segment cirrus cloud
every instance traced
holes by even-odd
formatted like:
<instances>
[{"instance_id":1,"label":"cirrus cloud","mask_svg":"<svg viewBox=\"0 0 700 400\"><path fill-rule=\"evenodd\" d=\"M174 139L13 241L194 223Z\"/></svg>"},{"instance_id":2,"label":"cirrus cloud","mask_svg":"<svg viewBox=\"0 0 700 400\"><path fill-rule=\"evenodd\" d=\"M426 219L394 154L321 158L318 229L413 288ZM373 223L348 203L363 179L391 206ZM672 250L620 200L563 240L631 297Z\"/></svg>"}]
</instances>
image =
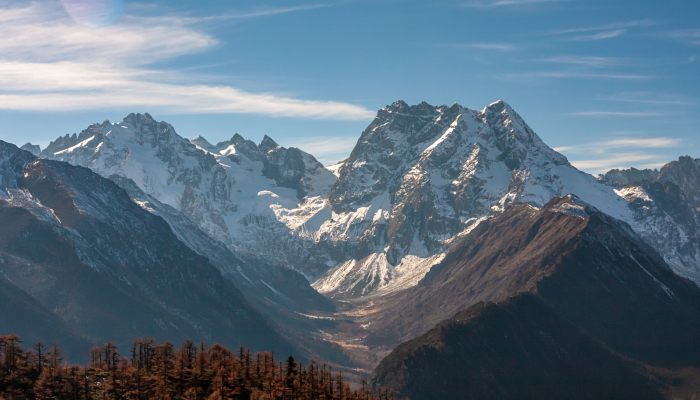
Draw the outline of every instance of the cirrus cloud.
<instances>
[{"instance_id":1,"label":"cirrus cloud","mask_svg":"<svg viewBox=\"0 0 700 400\"><path fill-rule=\"evenodd\" d=\"M568 156L575 167L593 173L603 173L615 168L627 168L631 166L642 168L653 168L663 165L667 161L659 153L659 149L677 148L682 143L680 139L666 136L650 137L642 137L624 136L610 139L578 144L555 147L555 150Z\"/></svg>"},{"instance_id":2,"label":"cirrus cloud","mask_svg":"<svg viewBox=\"0 0 700 400\"><path fill-rule=\"evenodd\" d=\"M154 66L177 57L211 50L220 42L204 30L200 18L173 16L156 17L124 15L117 24L105 26L88 26L75 23L57 4L36 2L20 6L0 5L0 110L66 111L120 107L129 108L146 108L166 113L250 113L276 117L355 120L371 118L373 113L364 107L339 101L311 100L272 93L257 93L209 81L204 77L182 73L176 69ZM230 19L255 18L321 8L322 4L242 13L225 17Z\"/></svg>"},{"instance_id":3,"label":"cirrus cloud","mask_svg":"<svg viewBox=\"0 0 700 400\"><path fill-rule=\"evenodd\" d=\"M474 8L488 9L489 8L498 8L517 7L535 5L540 5L548 3L557 3L562 2L568 0L472 0L462 3L463 7Z\"/></svg>"}]
</instances>

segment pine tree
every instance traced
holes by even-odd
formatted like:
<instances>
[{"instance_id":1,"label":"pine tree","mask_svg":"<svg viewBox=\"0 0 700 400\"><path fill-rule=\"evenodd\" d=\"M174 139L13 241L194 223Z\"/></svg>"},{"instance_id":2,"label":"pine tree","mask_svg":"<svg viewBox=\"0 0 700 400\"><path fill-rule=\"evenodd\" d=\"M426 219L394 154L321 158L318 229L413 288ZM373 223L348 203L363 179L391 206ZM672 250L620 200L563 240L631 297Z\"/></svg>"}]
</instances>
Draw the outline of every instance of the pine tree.
<instances>
[{"instance_id":1,"label":"pine tree","mask_svg":"<svg viewBox=\"0 0 700 400\"><path fill-rule=\"evenodd\" d=\"M158 400L166 400L172 398L174 394L173 380L174 366L174 355L172 343L167 342L156 347L153 354L153 363L152 367L154 384L154 397Z\"/></svg>"}]
</instances>

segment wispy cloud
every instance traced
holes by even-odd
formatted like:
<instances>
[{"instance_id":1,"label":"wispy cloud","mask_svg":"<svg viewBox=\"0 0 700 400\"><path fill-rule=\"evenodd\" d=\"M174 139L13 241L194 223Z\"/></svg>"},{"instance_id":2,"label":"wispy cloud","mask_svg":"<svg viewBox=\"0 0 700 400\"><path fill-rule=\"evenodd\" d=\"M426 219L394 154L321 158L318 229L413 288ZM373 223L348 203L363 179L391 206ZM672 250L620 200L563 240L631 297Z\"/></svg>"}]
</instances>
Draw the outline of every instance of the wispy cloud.
<instances>
[{"instance_id":1,"label":"wispy cloud","mask_svg":"<svg viewBox=\"0 0 700 400\"><path fill-rule=\"evenodd\" d=\"M641 20L635 20L615 22L602 25L568 28L548 32L552 36L561 36L564 40L577 41L597 41L611 39L619 37L625 34L632 29L649 27L659 24L655 21L650 19L645 19Z\"/></svg>"},{"instance_id":2,"label":"wispy cloud","mask_svg":"<svg viewBox=\"0 0 700 400\"><path fill-rule=\"evenodd\" d=\"M660 159L657 155L646 153L610 153L605 157L594 159L583 159L571 160L571 163L577 168L594 173L603 173L613 169L622 169L634 166L641 167L640 162L645 167L655 167L663 165L665 161Z\"/></svg>"},{"instance_id":3,"label":"wispy cloud","mask_svg":"<svg viewBox=\"0 0 700 400\"><path fill-rule=\"evenodd\" d=\"M571 113L571 115L585 117L643 117L641 118L650 117L657 117L666 116L669 114L653 111L584 111L578 112Z\"/></svg>"},{"instance_id":4,"label":"wispy cloud","mask_svg":"<svg viewBox=\"0 0 700 400\"><path fill-rule=\"evenodd\" d=\"M625 137L586 143L555 147L556 150L567 155L570 159L572 164L578 168L594 173L605 172L614 168L627 168L631 166L642 167L661 166L667 161L659 154L658 149L675 148L681 144L681 139L663 136L657 137ZM653 149L657 151L648 151Z\"/></svg>"},{"instance_id":5,"label":"wispy cloud","mask_svg":"<svg viewBox=\"0 0 700 400\"><path fill-rule=\"evenodd\" d=\"M549 63L581 66L594 67L606 67L617 66L623 63L620 58L613 57L591 56L569 55L562 55L558 56L553 56L542 59L542 61Z\"/></svg>"},{"instance_id":6,"label":"wispy cloud","mask_svg":"<svg viewBox=\"0 0 700 400\"><path fill-rule=\"evenodd\" d=\"M65 111L121 107L128 108L145 108L162 112L193 113L251 113L280 117L345 119L371 119L372 112L361 106L335 101L309 100L271 93L255 93L227 85L220 85L190 73L184 74L175 69L154 68L155 63L212 49L220 42L204 30L198 18L171 16L157 17L125 16L117 24L93 27L75 23L54 3L37 3L18 7L0 6L0 109ZM252 11L238 16L252 18L322 7L323 4Z\"/></svg>"},{"instance_id":7,"label":"wispy cloud","mask_svg":"<svg viewBox=\"0 0 700 400\"><path fill-rule=\"evenodd\" d=\"M629 72L620 72L618 67L632 64L630 59L618 57L581 55L552 55L552 56L541 58L533 61L559 65L560 69L533 71L524 71L505 74L505 78L514 79L532 80L545 79L573 79L606 80L635 81L648 80L657 78L651 75Z\"/></svg>"},{"instance_id":8,"label":"wispy cloud","mask_svg":"<svg viewBox=\"0 0 700 400\"><path fill-rule=\"evenodd\" d=\"M559 3L564 2L569 0L470 0L472 1L467 1L462 4L464 7L475 8L498 8L515 7L531 5L536 5L548 3Z\"/></svg>"},{"instance_id":9,"label":"wispy cloud","mask_svg":"<svg viewBox=\"0 0 700 400\"><path fill-rule=\"evenodd\" d=\"M551 31L550 34L555 35L561 35L581 33L601 31L607 31L621 29L625 29L649 27L658 25L657 21L650 19L642 19L640 20L618 21L602 25L586 26L581 27L567 28Z\"/></svg>"},{"instance_id":10,"label":"wispy cloud","mask_svg":"<svg viewBox=\"0 0 700 400\"><path fill-rule=\"evenodd\" d=\"M612 149L618 149L623 148L627 149L642 148L668 148L677 147L681 142L679 138L665 137L626 137L617 139L605 140L593 143L578 144L565 146L555 147L555 150L561 152L568 152L575 151L581 153L604 153Z\"/></svg>"},{"instance_id":11,"label":"wispy cloud","mask_svg":"<svg viewBox=\"0 0 700 400\"><path fill-rule=\"evenodd\" d=\"M186 24L181 20L149 18L135 18L125 17L123 22L115 25L94 28L80 25L73 21L59 8L40 3L31 3L27 6L19 8L0 8L0 62L75 62L91 60L101 60L116 64L142 65L187 54L200 52L214 46L219 43L215 38Z\"/></svg>"},{"instance_id":12,"label":"wispy cloud","mask_svg":"<svg viewBox=\"0 0 700 400\"><path fill-rule=\"evenodd\" d=\"M633 92L627 92L614 94L603 97L604 99L612 101L628 103L644 104L664 106L689 106L697 104L696 101L686 96L677 94L660 93L645 91L637 91Z\"/></svg>"},{"instance_id":13,"label":"wispy cloud","mask_svg":"<svg viewBox=\"0 0 700 400\"><path fill-rule=\"evenodd\" d=\"M696 29L687 29L675 30L668 32L665 36L675 39L687 44L695 46L700 46L700 28Z\"/></svg>"},{"instance_id":14,"label":"wispy cloud","mask_svg":"<svg viewBox=\"0 0 700 400\"><path fill-rule=\"evenodd\" d=\"M504 75L505 78L512 79L523 79L527 80L542 79L590 79L613 80L645 80L654 79L654 76L629 73L599 72L560 71L531 71L527 72L509 73Z\"/></svg>"},{"instance_id":15,"label":"wispy cloud","mask_svg":"<svg viewBox=\"0 0 700 400\"><path fill-rule=\"evenodd\" d=\"M185 21L188 23L199 23L222 22L241 21L260 18L269 17L300 12L314 10L331 7L331 4L320 3L315 4L305 4L293 6L267 7L262 7L244 10L233 11L217 15L195 16L186 16L178 15L172 17L180 21Z\"/></svg>"},{"instance_id":16,"label":"wispy cloud","mask_svg":"<svg viewBox=\"0 0 700 400\"><path fill-rule=\"evenodd\" d=\"M271 7L239 12L239 13L228 14L227 17L233 19L242 19L263 17L279 15L283 14L296 13L296 12L312 10L329 7L329 4L305 4L307 5L302 5L282 7Z\"/></svg>"},{"instance_id":17,"label":"wispy cloud","mask_svg":"<svg viewBox=\"0 0 700 400\"><path fill-rule=\"evenodd\" d=\"M574 36L570 38L570 40L577 41L593 41L604 40L618 37L623 35L627 31L624 29L617 29L613 30L610 30L587 34L579 35Z\"/></svg>"},{"instance_id":18,"label":"wispy cloud","mask_svg":"<svg viewBox=\"0 0 700 400\"><path fill-rule=\"evenodd\" d=\"M316 137L306 137L296 138L287 145L299 148L313 155L321 162L325 165L329 165L345 158L350 154L357 141L357 137L340 137L330 138L326 136L320 136Z\"/></svg>"},{"instance_id":19,"label":"wispy cloud","mask_svg":"<svg viewBox=\"0 0 700 400\"><path fill-rule=\"evenodd\" d=\"M515 45L511 43L497 42L477 42L473 43L456 43L449 46L453 47L462 48L478 49L500 51L512 51L516 49Z\"/></svg>"},{"instance_id":20,"label":"wispy cloud","mask_svg":"<svg viewBox=\"0 0 700 400\"><path fill-rule=\"evenodd\" d=\"M677 138L664 137L644 138L640 138L627 138L615 139L602 142L602 146L608 149L617 148L664 148L675 147L680 144L681 140Z\"/></svg>"}]
</instances>

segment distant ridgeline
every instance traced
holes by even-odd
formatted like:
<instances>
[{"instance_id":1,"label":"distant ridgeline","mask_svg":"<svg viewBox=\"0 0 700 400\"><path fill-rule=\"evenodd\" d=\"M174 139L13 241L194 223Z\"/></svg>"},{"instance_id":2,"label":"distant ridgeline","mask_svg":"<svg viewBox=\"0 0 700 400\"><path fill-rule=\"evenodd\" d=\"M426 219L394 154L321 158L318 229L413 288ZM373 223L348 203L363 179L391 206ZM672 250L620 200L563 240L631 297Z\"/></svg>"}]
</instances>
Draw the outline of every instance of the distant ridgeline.
<instances>
[{"instance_id":1,"label":"distant ridgeline","mask_svg":"<svg viewBox=\"0 0 700 400\"><path fill-rule=\"evenodd\" d=\"M135 340L130 351L130 357L121 356L113 343L91 349L90 360L87 366L69 365L63 362L59 348L55 345L47 348L39 342L29 351L23 350L19 336L0 336L0 399L253 399L273 399L386 400L394 398L385 391L371 391L366 385L352 390L340 372L333 372L331 367L313 362L305 367L290 356L284 362L275 360L273 353L263 352L252 355L248 349L242 347L235 353L220 345L207 346L186 341L178 348L169 343L156 343L150 339Z\"/></svg>"}]
</instances>

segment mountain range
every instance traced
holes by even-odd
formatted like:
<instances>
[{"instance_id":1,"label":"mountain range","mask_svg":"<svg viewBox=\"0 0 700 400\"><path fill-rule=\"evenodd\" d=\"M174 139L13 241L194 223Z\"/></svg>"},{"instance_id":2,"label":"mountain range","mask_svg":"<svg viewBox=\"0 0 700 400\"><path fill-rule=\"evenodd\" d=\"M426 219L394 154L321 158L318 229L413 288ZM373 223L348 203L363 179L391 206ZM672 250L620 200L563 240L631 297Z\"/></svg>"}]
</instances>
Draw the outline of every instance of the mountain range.
<instances>
[{"instance_id":1,"label":"mountain range","mask_svg":"<svg viewBox=\"0 0 700 400\"><path fill-rule=\"evenodd\" d=\"M95 124L76 135L60 137L41 152L41 156L85 166L107 177L117 175L133 180L145 193L183 213L209 235L240 254L290 267L306 276L317 290L334 298L351 298L414 285L443 252L451 238L516 201L541 206L554 196L572 193L609 214L630 223L644 238L655 243L668 262L682 275L699 280L696 223L674 219L674 212L655 203L655 212L641 213L635 204L651 197L634 179L625 185L595 178L574 168L564 157L547 146L509 105L499 100L476 112L457 105L436 107L423 103L412 107L399 100L381 110L360 137L349 158L335 168L335 175L303 150L283 148L267 136L258 145L237 135L214 146L201 137L191 140L180 137L168 123L157 122L148 114L130 114L120 123Z\"/></svg>"},{"instance_id":2,"label":"mountain range","mask_svg":"<svg viewBox=\"0 0 700 400\"><path fill-rule=\"evenodd\" d=\"M477 111L460 106L409 105L399 100L378 111L347 159L329 168L301 149L282 147L266 135L259 145L236 134L221 143L181 137L172 126L147 114L130 114L118 123L105 122L92 125L79 133L59 137L43 149L31 144L0 146L0 212L4 214L0 237L0 296L15 299L30 320L1 330L18 330L25 337L47 340L47 325L54 325L61 340L78 348L81 343L148 335L176 339L188 336L323 358L362 374L375 369L374 381L412 399L431 398L420 390L434 380L439 366L470 374L449 379L458 386L445 385L444 399L466 390L475 397L516 398L529 384L505 379L533 365L549 378L531 386L530 397L539 397L541 388L560 381L556 394L581 393L581 398L601 398L612 376L627 382L614 393L654 399L684 390L690 385L674 374L700 367L700 357L694 339L700 332L700 161L685 156L657 170L614 170L597 177L578 170L563 156L545 144L508 103L499 100ZM578 380L576 365L589 372L585 385ZM127 320L111 321L105 309L113 309ZM594 372L596 363L610 367Z\"/></svg>"}]
</instances>

